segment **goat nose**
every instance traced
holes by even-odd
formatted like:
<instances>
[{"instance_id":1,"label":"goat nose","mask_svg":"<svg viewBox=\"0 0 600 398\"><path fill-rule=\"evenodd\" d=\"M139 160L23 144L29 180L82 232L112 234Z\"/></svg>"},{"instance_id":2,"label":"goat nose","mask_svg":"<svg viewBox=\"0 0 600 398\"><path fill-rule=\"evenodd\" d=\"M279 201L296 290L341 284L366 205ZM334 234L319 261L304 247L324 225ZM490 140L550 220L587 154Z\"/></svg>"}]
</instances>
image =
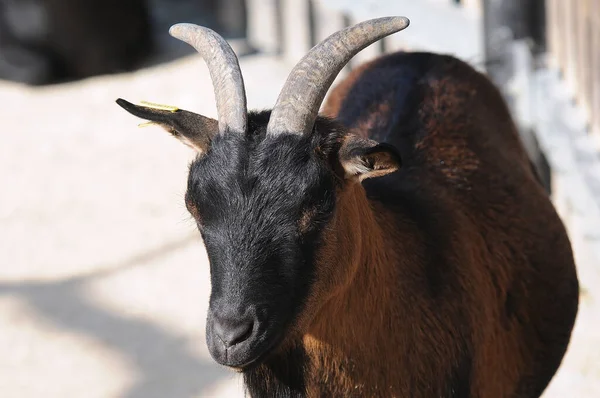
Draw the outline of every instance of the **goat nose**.
<instances>
[{"instance_id":1,"label":"goat nose","mask_svg":"<svg viewBox=\"0 0 600 398\"><path fill-rule=\"evenodd\" d=\"M254 321L252 318L242 317L220 316L215 316L214 321L214 332L227 348L247 340L251 336L254 325Z\"/></svg>"}]
</instances>

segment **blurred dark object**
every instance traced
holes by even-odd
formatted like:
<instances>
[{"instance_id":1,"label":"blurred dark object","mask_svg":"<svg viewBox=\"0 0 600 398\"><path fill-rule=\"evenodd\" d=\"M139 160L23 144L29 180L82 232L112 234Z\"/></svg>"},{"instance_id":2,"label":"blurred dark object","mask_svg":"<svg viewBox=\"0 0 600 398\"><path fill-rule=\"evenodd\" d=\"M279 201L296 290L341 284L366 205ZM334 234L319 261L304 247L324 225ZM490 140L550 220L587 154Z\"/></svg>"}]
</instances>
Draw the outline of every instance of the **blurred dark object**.
<instances>
[{"instance_id":1,"label":"blurred dark object","mask_svg":"<svg viewBox=\"0 0 600 398\"><path fill-rule=\"evenodd\" d=\"M544 53L546 45L545 0L483 0L485 54L488 73L494 82L499 85L506 84L510 76L514 73L506 63L509 58L507 52L513 40L529 40L533 55Z\"/></svg>"},{"instance_id":2,"label":"blurred dark object","mask_svg":"<svg viewBox=\"0 0 600 398\"><path fill-rule=\"evenodd\" d=\"M149 11L145 0L0 0L0 79L12 80L32 85L46 84L78 79L96 75L127 71L133 69L143 61L153 48Z\"/></svg>"},{"instance_id":3,"label":"blurred dark object","mask_svg":"<svg viewBox=\"0 0 600 398\"><path fill-rule=\"evenodd\" d=\"M217 22L215 30L221 32L221 35L227 38L241 38L246 36L247 24L247 17L246 0L203 0L207 3L211 3L213 10Z\"/></svg>"},{"instance_id":4,"label":"blurred dark object","mask_svg":"<svg viewBox=\"0 0 600 398\"><path fill-rule=\"evenodd\" d=\"M169 27L174 24L182 22L193 23L207 27L217 32L226 39L233 39L246 38L247 26L247 0L147 0L151 11L153 28L158 36L165 36Z\"/></svg>"}]
</instances>

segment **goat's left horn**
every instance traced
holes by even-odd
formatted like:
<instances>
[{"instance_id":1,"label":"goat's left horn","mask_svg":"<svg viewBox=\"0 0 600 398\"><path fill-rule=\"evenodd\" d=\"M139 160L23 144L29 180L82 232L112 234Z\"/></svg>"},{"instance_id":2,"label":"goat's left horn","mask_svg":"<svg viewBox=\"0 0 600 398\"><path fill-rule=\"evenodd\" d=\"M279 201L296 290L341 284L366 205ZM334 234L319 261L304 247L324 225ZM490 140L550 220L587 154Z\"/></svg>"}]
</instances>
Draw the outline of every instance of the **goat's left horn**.
<instances>
[{"instance_id":1,"label":"goat's left horn","mask_svg":"<svg viewBox=\"0 0 600 398\"><path fill-rule=\"evenodd\" d=\"M410 24L407 17L385 17L366 21L334 33L311 49L298 63L291 72L284 86L272 111L267 129L267 134L272 135L283 133L303 134L311 131L326 93L337 75L353 56L369 45L386 36L404 29Z\"/></svg>"},{"instance_id":2,"label":"goat's left horn","mask_svg":"<svg viewBox=\"0 0 600 398\"><path fill-rule=\"evenodd\" d=\"M237 57L228 43L219 35L210 29L192 24L183 23L172 26L169 31L170 35L189 44L197 50L207 64L213 84L216 102L220 132L233 131L240 133L245 133L247 125L247 107L244 83Z\"/></svg>"}]
</instances>

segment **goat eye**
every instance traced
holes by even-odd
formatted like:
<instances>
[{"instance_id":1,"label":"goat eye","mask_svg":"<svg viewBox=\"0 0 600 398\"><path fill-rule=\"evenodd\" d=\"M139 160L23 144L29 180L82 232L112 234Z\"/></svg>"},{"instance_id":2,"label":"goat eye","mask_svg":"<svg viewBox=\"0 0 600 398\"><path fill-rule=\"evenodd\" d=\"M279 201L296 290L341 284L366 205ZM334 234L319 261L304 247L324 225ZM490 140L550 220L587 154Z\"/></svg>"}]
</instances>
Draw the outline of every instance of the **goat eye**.
<instances>
[{"instance_id":1,"label":"goat eye","mask_svg":"<svg viewBox=\"0 0 600 398\"><path fill-rule=\"evenodd\" d=\"M300 233L304 233L308 232L311 228L314 219L317 213L317 207L310 207L303 210L298 221L298 228Z\"/></svg>"}]
</instances>

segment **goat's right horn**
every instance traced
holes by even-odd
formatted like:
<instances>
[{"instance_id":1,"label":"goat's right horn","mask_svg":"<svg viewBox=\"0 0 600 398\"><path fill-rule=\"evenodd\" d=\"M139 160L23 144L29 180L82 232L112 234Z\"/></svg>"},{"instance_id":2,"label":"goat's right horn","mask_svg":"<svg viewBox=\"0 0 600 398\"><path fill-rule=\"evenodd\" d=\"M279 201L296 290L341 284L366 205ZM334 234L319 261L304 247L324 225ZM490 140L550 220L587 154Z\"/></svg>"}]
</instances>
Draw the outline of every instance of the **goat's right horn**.
<instances>
[{"instance_id":1,"label":"goat's right horn","mask_svg":"<svg viewBox=\"0 0 600 398\"><path fill-rule=\"evenodd\" d=\"M220 132L233 131L240 133L245 133L247 125L247 107L244 83L237 57L228 43L217 33L207 28L192 24L181 23L172 26L169 31L170 35L189 44L197 50L207 64L214 88Z\"/></svg>"},{"instance_id":2,"label":"goat's right horn","mask_svg":"<svg viewBox=\"0 0 600 398\"><path fill-rule=\"evenodd\" d=\"M311 131L317 116L319 109L327 91L340 71L354 55L369 45L386 36L404 29L410 24L407 17L385 17L366 21L337 32L333 34L311 49L298 63L291 72L284 86L272 111L267 129L267 135L273 135L284 133L304 134Z\"/></svg>"}]
</instances>

